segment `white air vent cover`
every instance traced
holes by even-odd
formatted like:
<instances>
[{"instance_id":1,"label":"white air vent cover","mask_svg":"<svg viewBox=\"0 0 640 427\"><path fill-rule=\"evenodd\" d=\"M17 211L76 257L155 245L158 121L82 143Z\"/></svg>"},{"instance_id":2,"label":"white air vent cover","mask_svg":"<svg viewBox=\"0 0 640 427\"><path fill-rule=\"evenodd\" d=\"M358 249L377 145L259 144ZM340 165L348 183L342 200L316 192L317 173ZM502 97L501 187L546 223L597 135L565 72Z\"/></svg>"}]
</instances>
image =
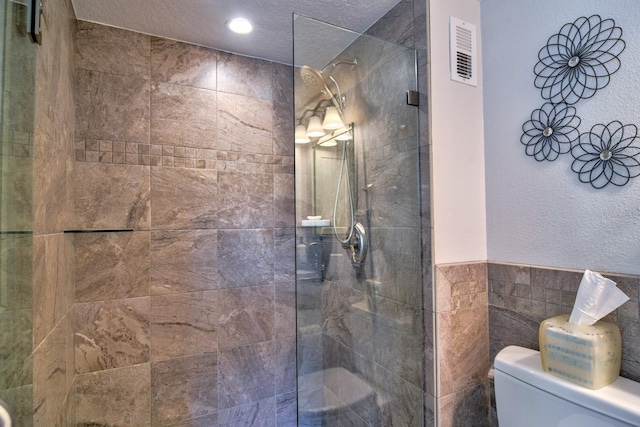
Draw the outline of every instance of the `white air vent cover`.
<instances>
[{"instance_id":1,"label":"white air vent cover","mask_svg":"<svg viewBox=\"0 0 640 427\"><path fill-rule=\"evenodd\" d=\"M477 86L477 59L476 26L454 17L450 17L450 59L451 79L455 81L475 86Z\"/></svg>"}]
</instances>

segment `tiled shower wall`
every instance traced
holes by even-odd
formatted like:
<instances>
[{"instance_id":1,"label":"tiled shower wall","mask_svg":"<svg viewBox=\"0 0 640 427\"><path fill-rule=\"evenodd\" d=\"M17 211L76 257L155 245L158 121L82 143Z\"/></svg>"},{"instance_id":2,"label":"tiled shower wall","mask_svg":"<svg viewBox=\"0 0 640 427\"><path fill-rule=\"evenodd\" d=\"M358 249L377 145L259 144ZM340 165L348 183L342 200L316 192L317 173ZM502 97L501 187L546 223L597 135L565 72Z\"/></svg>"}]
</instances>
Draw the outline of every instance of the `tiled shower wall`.
<instances>
[{"instance_id":1,"label":"tiled shower wall","mask_svg":"<svg viewBox=\"0 0 640 427\"><path fill-rule=\"evenodd\" d=\"M290 67L85 22L78 22L76 69L77 113L74 186L74 229L128 228L134 231L75 234L75 345L78 425L108 424L129 425L250 425L253 419L267 425L295 425L295 362L293 186L292 97Z\"/></svg>"},{"instance_id":2,"label":"tiled shower wall","mask_svg":"<svg viewBox=\"0 0 640 427\"><path fill-rule=\"evenodd\" d=\"M41 16L42 44L37 47L36 78L36 125L34 159L33 302L33 405L17 416L17 425L53 426L74 425L74 361L72 319L73 297L73 252L70 240L63 232L69 223L69 199L73 166L72 153L75 117L74 88L75 15L70 0L49 0Z\"/></svg>"}]
</instances>

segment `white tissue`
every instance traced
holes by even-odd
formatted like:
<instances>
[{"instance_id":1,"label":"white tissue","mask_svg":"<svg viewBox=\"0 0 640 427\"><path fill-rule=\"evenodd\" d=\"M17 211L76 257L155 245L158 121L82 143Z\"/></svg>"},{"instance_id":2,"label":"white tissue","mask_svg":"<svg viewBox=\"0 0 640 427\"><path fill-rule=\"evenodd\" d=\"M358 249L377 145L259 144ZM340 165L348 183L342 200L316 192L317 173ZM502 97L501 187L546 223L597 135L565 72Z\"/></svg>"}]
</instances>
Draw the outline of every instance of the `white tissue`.
<instances>
[{"instance_id":1,"label":"white tissue","mask_svg":"<svg viewBox=\"0 0 640 427\"><path fill-rule=\"evenodd\" d=\"M619 289L618 289L615 282L589 270L586 270L580 283L574 306L569 319L569 323L580 325L592 325L630 299Z\"/></svg>"}]
</instances>

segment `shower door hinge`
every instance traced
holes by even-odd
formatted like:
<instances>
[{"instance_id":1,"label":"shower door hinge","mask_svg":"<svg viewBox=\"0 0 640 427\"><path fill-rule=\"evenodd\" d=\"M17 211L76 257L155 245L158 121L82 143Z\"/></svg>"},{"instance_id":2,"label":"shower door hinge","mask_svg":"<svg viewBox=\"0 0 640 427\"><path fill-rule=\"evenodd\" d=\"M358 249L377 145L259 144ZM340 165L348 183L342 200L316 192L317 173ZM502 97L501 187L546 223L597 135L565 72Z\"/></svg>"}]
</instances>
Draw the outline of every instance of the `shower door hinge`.
<instances>
[{"instance_id":1,"label":"shower door hinge","mask_svg":"<svg viewBox=\"0 0 640 427\"><path fill-rule=\"evenodd\" d=\"M41 0L28 0L27 23L27 31L33 43L41 44L40 19L42 4Z\"/></svg>"},{"instance_id":2,"label":"shower door hinge","mask_svg":"<svg viewBox=\"0 0 640 427\"><path fill-rule=\"evenodd\" d=\"M407 93L407 104L410 105L415 106L419 106L419 92L414 90L408 90Z\"/></svg>"}]
</instances>

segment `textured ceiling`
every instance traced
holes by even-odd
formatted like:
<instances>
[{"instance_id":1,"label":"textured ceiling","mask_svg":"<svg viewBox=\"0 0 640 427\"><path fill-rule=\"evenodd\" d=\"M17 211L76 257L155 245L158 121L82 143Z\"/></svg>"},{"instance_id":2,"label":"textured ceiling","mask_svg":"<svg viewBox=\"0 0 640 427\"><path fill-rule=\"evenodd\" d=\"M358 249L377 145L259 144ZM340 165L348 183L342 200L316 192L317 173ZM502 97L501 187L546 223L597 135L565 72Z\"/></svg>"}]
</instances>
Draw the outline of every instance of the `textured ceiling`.
<instances>
[{"instance_id":1,"label":"textured ceiling","mask_svg":"<svg viewBox=\"0 0 640 427\"><path fill-rule=\"evenodd\" d=\"M399 0L72 0L77 18L144 33L192 43L244 55L288 64L292 64L292 14L296 13L362 33L394 6ZM227 20L241 15L254 23L254 32L248 35L236 35L228 31L225 24ZM321 58L329 54L322 51L332 44L324 41L316 53ZM305 63L317 63L323 61L304 58ZM345 40L338 40L337 45L344 45ZM307 34L306 38L315 38L314 34Z\"/></svg>"}]
</instances>

